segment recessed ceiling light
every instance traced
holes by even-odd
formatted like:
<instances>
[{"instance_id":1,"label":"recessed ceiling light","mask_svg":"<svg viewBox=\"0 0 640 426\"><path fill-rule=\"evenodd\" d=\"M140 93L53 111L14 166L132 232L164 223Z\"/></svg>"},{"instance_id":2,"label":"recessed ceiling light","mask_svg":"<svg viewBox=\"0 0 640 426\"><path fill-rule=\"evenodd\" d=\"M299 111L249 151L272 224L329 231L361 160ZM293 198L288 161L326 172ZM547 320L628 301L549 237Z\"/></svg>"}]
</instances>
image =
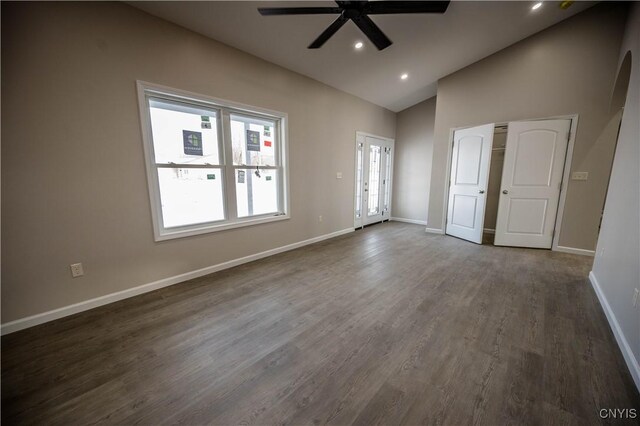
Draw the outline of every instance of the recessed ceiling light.
<instances>
[{"instance_id":1,"label":"recessed ceiling light","mask_svg":"<svg viewBox=\"0 0 640 426\"><path fill-rule=\"evenodd\" d=\"M402 80L406 80L408 78L408 74L407 73L403 73L400 77Z\"/></svg>"},{"instance_id":2,"label":"recessed ceiling light","mask_svg":"<svg viewBox=\"0 0 640 426\"><path fill-rule=\"evenodd\" d=\"M541 7L543 3L542 2L538 2L536 3L532 6L532 10L536 10L540 8Z\"/></svg>"},{"instance_id":3,"label":"recessed ceiling light","mask_svg":"<svg viewBox=\"0 0 640 426\"><path fill-rule=\"evenodd\" d=\"M356 50L357 49L361 49L363 47L363 43L359 41L357 42L356 42L354 46Z\"/></svg>"}]
</instances>

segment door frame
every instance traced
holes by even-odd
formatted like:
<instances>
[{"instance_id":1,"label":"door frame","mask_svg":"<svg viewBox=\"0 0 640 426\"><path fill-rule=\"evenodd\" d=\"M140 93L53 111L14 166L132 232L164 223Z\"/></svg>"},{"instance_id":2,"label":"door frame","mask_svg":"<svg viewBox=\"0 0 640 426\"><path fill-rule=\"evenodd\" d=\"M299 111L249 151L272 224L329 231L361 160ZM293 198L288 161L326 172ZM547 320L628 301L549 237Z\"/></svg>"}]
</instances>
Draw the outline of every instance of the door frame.
<instances>
[{"instance_id":1,"label":"door frame","mask_svg":"<svg viewBox=\"0 0 640 426\"><path fill-rule=\"evenodd\" d=\"M571 167L579 117L579 114L572 114L539 118L519 119L509 120L512 121L529 121L560 120L567 119L571 121L570 128L570 134L563 169L561 188L558 207L555 220L554 231L551 251L567 252L577 254L585 254L583 253L576 253L575 249L567 248L558 245L561 230L561 226L564 213L568 184L570 179ZM465 126L450 128L448 142L445 181L445 188L443 200L443 207L441 229L440 233L445 234L448 208L448 202L450 186L448 181L450 176L454 138L455 131L478 126L476 125ZM499 122L495 122L495 127L508 125L509 121L503 121ZM432 232L431 228L427 228L427 232Z\"/></svg>"},{"instance_id":2,"label":"door frame","mask_svg":"<svg viewBox=\"0 0 640 426\"><path fill-rule=\"evenodd\" d=\"M353 202L352 209L354 221L354 228L360 228L364 227L363 222L363 213L360 218L355 217L357 178L358 180L357 169L357 164L358 156L357 158L358 144L361 143L365 143L365 138L368 137L376 138L390 143L392 147L391 157L392 161L391 161L389 185L390 190L388 218L384 220L390 220L393 202L393 194L395 151L395 139L381 136L363 131L356 131L356 134L354 148L354 176L352 196ZM364 172L364 166L363 168L363 174Z\"/></svg>"}]
</instances>

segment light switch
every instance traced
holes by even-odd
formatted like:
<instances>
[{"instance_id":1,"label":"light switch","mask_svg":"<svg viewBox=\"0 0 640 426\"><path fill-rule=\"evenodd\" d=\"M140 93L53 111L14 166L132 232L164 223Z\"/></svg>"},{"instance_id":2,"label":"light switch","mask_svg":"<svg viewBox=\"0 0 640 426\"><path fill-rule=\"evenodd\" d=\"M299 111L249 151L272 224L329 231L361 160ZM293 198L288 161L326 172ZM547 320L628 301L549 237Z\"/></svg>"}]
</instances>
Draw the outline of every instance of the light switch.
<instances>
[{"instance_id":1,"label":"light switch","mask_svg":"<svg viewBox=\"0 0 640 426\"><path fill-rule=\"evenodd\" d=\"M572 181L573 180L586 181L588 178L588 172L573 172L571 176Z\"/></svg>"},{"instance_id":2,"label":"light switch","mask_svg":"<svg viewBox=\"0 0 640 426\"><path fill-rule=\"evenodd\" d=\"M336 174L336 178L338 179L342 179L342 172L337 172Z\"/></svg>"}]
</instances>

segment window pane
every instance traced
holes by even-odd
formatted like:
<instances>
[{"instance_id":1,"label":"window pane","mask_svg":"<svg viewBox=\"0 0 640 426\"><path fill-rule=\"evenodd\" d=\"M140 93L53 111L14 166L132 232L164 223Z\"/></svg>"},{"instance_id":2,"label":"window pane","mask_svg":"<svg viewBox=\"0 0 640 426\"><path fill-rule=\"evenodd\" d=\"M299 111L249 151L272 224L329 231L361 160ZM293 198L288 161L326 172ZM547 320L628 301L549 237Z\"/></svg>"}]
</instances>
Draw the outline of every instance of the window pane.
<instances>
[{"instance_id":1,"label":"window pane","mask_svg":"<svg viewBox=\"0 0 640 426\"><path fill-rule=\"evenodd\" d=\"M379 199L380 177L380 169L381 147L374 145L370 145L369 160L369 186L368 209L368 214L370 217L379 213Z\"/></svg>"},{"instance_id":2,"label":"window pane","mask_svg":"<svg viewBox=\"0 0 640 426\"><path fill-rule=\"evenodd\" d=\"M156 163L197 164L220 164L218 137L218 119L216 111L192 105L152 98L149 98L149 107L155 158Z\"/></svg>"},{"instance_id":3,"label":"window pane","mask_svg":"<svg viewBox=\"0 0 640 426\"><path fill-rule=\"evenodd\" d=\"M163 223L165 228L176 227L222 220L225 218L224 211L222 183L223 174L221 169L213 168L188 168L158 168L158 173L162 210Z\"/></svg>"},{"instance_id":4,"label":"window pane","mask_svg":"<svg viewBox=\"0 0 640 426\"><path fill-rule=\"evenodd\" d=\"M384 199L384 211L388 211L390 207L390 195L391 187L390 183L391 175L391 148L385 148L385 152L386 170L384 178L384 186L385 190Z\"/></svg>"},{"instance_id":5,"label":"window pane","mask_svg":"<svg viewBox=\"0 0 640 426\"><path fill-rule=\"evenodd\" d=\"M276 145L275 122L233 114L231 116L231 133L232 139L233 161L233 165L276 166Z\"/></svg>"},{"instance_id":6,"label":"window pane","mask_svg":"<svg viewBox=\"0 0 640 426\"><path fill-rule=\"evenodd\" d=\"M268 170L259 170L259 177L256 173L256 169L236 169L235 174L238 217L244 217L272 213L278 213L278 171L270 169Z\"/></svg>"},{"instance_id":7,"label":"window pane","mask_svg":"<svg viewBox=\"0 0 640 426\"><path fill-rule=\"evenodd\" d=\"M359 143L357 147L357 151L356 182L356 199L355 214L356 218L361 218L362 198L362 190L363 158L363 144Z\"/></svg>"}]
</instances>

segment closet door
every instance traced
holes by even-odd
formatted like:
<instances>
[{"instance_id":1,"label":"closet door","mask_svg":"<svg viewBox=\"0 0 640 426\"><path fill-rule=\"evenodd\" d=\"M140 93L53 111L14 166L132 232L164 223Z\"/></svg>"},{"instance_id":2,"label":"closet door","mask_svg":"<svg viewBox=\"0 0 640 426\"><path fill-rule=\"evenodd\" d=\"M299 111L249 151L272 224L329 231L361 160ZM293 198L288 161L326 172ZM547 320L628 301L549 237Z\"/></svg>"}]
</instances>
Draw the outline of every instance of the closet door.
<instances>
[{"instance_id":1,"label":"closet door","mask_svg":"<svg viewBox=\"0 0 640 426\"><path fill-rule=\"evenodd\" d=\"M571 120L542 120L509 123L495 237L494 245L500 245L539 248L551 248L570 128Z\"/></svg>"},{"instance_id":2,"label":"closet door","mask_svg":"<svg viewBox=\"0 0 640 426\"><path fill-rule=\"evenodd\" d=\"M494 129L494 123L455 131L452 156L446 230L446 234L481 244L483 232L490 159Z\"/></svg>"}]
</instances>

